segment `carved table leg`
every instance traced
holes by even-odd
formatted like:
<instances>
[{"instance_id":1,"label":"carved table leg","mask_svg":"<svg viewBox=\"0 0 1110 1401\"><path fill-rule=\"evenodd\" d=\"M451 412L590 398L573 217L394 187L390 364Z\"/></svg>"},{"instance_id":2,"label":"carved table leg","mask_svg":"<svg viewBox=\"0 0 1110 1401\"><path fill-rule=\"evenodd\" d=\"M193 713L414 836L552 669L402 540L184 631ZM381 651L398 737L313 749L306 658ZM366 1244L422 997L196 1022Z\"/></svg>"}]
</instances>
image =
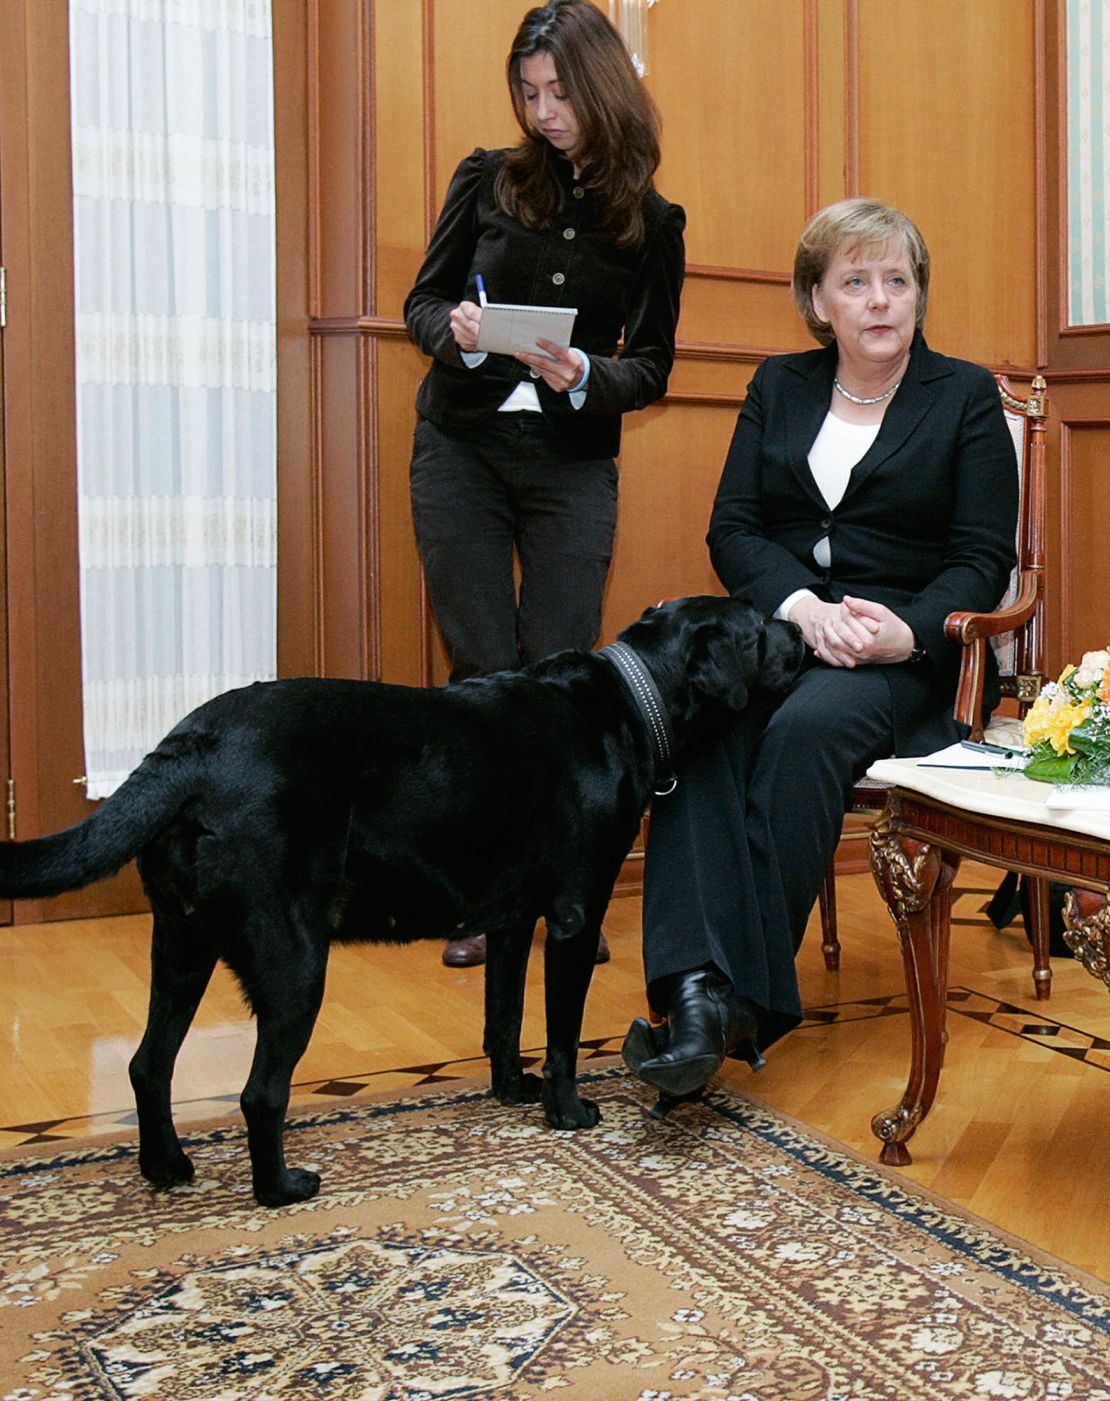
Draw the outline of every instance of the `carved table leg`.
<instances>
[{"instance_id":1,"label":"carved table leg","mask_svg":"<svg viewBox=\"0 0 1110 1401\"><path fill-rule=\"evenodd\" d=\"M1073 888L1065 896L1064 919L1064 940L1089 973L1110 986L1110 910L1107 905L1107 893Z\"/></svg>"},{"instance_id":2,"label":"carved table leg","mask_svg":"<svg viewBox=\"0 0 1110 1401\"><path fill-rule=\"evenodd\" d=\"M1043 878L1030 878L1030 939L1032 944L1034 960L1033 977L1036 1000L1046 1000L1050 997L1052 977L1050 957L1050 924L1049 881Z\"/></svg>"},{"instance_id":3,"label":"carved table leg","mask_svg":"<svg viewBox=\"0 0 1110 1401\"><path fill-rule=\"evenodd\" d=\"M930 1110L935 1096L946 1042L945 1017L949 947L951 887L961 858L901 834L893 824L889 806L870 836L870 852L873 874L898 930L906 978L911 1024L911 1065L907 1087L899 1105L874 1117L871 1129L883 1143L881 1162L899 1167L912 1161L906 1143Z\"/></svg>"}]
</instances>

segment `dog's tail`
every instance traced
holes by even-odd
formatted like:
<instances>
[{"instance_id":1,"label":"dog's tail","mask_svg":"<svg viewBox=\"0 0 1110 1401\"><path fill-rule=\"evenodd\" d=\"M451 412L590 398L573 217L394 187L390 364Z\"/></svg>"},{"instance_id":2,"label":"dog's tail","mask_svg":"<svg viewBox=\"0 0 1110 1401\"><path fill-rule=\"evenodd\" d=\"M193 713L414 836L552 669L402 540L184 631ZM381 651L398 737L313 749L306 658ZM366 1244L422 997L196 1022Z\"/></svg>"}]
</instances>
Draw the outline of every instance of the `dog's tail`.
<instances>
[{"instance_id":1,"label":"dog's tail","mask_svg":"<svg viewBox=\"0 0 1110 1401\"><path fill-rule=\"evenodd\" d=\"M203 762L195 736L169 735L141 763L119 789L85 820L54 835L21 842L0 842L0 898L38 898L62 893L113 875L175 817L187 799L197 791L199 770Z\"/></svg>"}]
</instances>

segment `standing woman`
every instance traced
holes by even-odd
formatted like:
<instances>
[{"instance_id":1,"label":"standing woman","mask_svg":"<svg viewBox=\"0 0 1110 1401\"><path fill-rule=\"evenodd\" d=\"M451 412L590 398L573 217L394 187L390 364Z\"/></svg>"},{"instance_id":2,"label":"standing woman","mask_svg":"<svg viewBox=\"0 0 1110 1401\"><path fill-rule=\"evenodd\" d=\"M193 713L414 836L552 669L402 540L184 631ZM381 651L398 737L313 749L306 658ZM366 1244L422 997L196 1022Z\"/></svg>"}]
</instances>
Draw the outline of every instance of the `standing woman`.
<instances>
[{"instance_id":1,"label":"standing woman","mask_svg":"<svg viewBox=\"0 0 1110 1401\"><path fill-rule=\"evenodd\" d=\"M405 303L405 320L415 344L434 360L418 391L411 482L414 523L431 601L450 657L452 681L521 666L565 648L591 649L597 639L616 520L621 416L661 399L671 370L684 269L684 211L655 192L652 181L659 162L659 117L618 32L589 0L553 0L526 12L507 60L508 87L523 139L512 149L474 151L456 170L420 273ZM541 340L542 353L478 353L479 276L491 301L578 308L570 349ZM485 949L469 940L448 945L445 962L481 963ZM514 549L520 565L519 591L514 578Z\"/></svg>"}]
</instances>

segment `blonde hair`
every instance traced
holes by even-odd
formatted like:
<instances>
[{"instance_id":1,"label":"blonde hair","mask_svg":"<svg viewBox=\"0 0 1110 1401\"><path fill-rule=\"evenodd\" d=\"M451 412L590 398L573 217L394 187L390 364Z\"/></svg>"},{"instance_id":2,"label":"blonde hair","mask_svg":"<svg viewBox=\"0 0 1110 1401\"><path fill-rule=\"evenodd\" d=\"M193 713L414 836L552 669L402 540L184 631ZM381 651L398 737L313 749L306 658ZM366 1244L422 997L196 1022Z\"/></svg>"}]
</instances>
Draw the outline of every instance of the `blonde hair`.
<instances>
[{"instance_id":1,"label":"blonde hair","mask_svg":"<svg viewBox=\"0 0 1110 1401\"><path fill-rule=\"evenodd\" d=\"M812 291L821 282L835 252L843 246L850 253L876 250L894 239L899 242L911 264L917 295L916 327L919 331L924 324L928 295L930 259L925 241L915 223L904 213L870 198L852 198L831 204L814 215L801 234L795 257L791 291L794 301L809 330L820 344L829 345L835 340L829 323L818 317L813 305Z\"/></svg>"}]
</instances>

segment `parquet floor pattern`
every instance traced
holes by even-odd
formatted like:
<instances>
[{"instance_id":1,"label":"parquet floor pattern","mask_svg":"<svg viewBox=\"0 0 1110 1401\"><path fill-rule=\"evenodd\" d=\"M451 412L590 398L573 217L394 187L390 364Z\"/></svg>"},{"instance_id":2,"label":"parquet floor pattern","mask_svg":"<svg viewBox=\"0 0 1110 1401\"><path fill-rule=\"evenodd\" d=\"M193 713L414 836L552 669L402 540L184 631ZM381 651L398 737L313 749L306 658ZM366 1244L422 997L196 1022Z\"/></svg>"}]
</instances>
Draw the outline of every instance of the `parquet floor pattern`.
<instances>
[{"instance_id":1,"label":"parquet floor pattern","mask_svg":"<svg viewBox=\"0 0 1110 1401\"><path fill-rule=\"evenodd\" d=\"M1034 1001L1028 945L1018 924L998 933L982 913L999 875L987 867L965 862L954 899L947 1061L934 1111L913 1140L907 1177L1104 1279L1110 1280L1110 1218L1101 1148L1110 1119L1110 992L1070 960L1055 961L1052 1000ZM0 1145L80 1139L134 1125L126 1068L146 1018L149 921L143 915L0 929ZM755 1077L745 1065L728 1063L722 1078L869 1157L878 1149L869 1127L873 1113L897 1103L905 1083L910 1039L901 962L895 931L868 874L839 879L842 970L825 972L815 918L798 963L807 1021L769 1054L766 1068ZM342 946L333 950L325 1002L310 1046L297 1070L293 1104L318 1106L357 1094L486 1073L481 1050L482 972L443 968L438 943L408 947ZM234 980L221 968L213 980L179 1060L173 1093L179 1125L236 1113L253 1050L253 1030ZM638 898L615 899L605 923L614 957L596 971L583 1030L583 1058L617 1052L630 1018L643 1011ZM522 1043L542 1060L542 958L533 956Z\"/></svg>"}]
</instances>

